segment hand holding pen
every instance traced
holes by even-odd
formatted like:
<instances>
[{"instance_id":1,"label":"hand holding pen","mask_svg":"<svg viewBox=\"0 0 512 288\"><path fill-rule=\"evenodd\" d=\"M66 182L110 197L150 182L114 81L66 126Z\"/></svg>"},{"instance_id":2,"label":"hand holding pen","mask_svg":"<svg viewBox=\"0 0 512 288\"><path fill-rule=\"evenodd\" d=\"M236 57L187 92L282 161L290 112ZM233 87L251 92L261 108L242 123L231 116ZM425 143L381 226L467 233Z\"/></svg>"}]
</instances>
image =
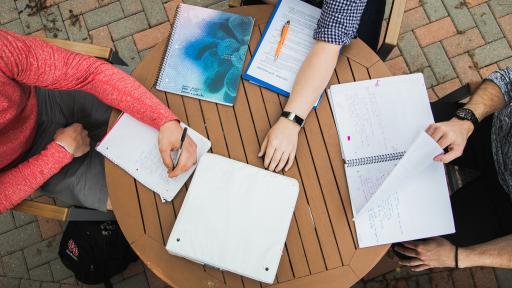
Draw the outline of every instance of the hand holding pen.
<instances>
[{"instance_id":1,"label":"hand holding pen","mask_svg":"<svg viewBox=\"0 0 512 288\"><path fill-rule=\"evenodd\" d=\"M186 128L182 128L178 121L170 121L161 126L158 138L159 149L164 164L167 168L169 177L175 178L192 167L197 161L197 145L187 134ZM174 151L178 149L178 154L174 162L171 156L171 151Z\"/></svg>"}]
</instances>

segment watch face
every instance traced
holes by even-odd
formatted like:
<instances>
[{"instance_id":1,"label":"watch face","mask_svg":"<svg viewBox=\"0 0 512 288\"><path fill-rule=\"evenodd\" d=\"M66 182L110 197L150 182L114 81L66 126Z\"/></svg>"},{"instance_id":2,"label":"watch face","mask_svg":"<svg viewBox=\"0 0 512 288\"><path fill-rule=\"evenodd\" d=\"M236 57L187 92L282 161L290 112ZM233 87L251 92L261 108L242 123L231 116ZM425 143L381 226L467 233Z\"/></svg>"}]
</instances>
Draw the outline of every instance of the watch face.
<instances>
[{"instance_id":1,"label":"watch face","mask_svg":"<svg viewBox=\"0 0 512 288\"><path fill-rule=\"evenodd\" d=\"M461 118L466 119L468 119L468 121L471 117L470 112L464 109L460 109L456 111L456 115Z\"/></svg>"}]
</instances>

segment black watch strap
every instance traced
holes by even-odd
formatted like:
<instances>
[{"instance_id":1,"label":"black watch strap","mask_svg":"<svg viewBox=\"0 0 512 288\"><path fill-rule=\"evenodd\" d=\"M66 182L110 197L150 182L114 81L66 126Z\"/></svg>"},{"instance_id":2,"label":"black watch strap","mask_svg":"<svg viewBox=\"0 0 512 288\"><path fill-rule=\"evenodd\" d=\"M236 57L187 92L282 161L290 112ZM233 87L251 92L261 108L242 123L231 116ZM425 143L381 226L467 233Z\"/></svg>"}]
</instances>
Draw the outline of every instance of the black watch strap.
<instances>
[{"instance_id":1,"label":"black watch strap","mask_svg":"<svg viewBox=\"0 0 512 288\"><path fill-rule=\"evenodd\" d=\"M460 108L456 110L455 115L456 118L462 120L466 120L471 121L475 128L476 128L479 123L479 121L478 119L472 110L467 108Z\"/></svg>"},{"instance_id":2,"label":"black watch strap","mask_svg":"<svg viewBox=\"0 0 512 288\"><path fill-rule=\"evenodd\" d=\"M301 127L303 127L305 123L305 120L300 117L294 113L286 111L283 111L281 115L281 117L285 118L296 123L297 124Z\"/></svg>"}]
</instances>

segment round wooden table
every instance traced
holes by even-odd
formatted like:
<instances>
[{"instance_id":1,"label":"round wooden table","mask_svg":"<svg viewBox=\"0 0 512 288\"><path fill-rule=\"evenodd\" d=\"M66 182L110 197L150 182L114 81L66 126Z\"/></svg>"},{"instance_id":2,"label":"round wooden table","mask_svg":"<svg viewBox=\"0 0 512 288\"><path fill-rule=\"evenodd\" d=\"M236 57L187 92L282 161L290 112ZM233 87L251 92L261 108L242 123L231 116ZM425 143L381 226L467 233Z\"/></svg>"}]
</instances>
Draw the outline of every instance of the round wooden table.
<instances>
[{"instance_id":1,"label":"round wooden table","mask_svg":"<svg viewBox=\"0 0 512 288\"><path fill-rule=\"evenodd\" d=\"M308 287L334 288L350 287L365 275L381 258L388 249L388 245L362 249L357 249L352 213L338 136L328 100L324 97L316 111L312 111L299 135L296 161L292 168L285 174L298 180L300 184L300 192L275 281L271 287ZM171 255L164 248L186 193L185 186L171 203L162 203L159 197L110 161L106 160L107 183L114 211L123 232L135 251L146 265L163 280L173 287L209 288L220 287L263 287L270 286L232 273L205 267L182 258ZM230 107L159 91L153 87L166 44L164 40L149 53L133 72L133 76L173 110L180 119L212 141L212 152L259 167L263 167L262 159L257 157L260 145L271 126L279 118L287 98L243 80L234 107ZM354 40L350 46L345 47L328 85L391 75L377 55L360 40ZM230 12L253 16L256 20L245 65L250 59L274 6L262 5L229 9ZM113 120L119 112L113 112Z\"/></svg>"}]
</instances>

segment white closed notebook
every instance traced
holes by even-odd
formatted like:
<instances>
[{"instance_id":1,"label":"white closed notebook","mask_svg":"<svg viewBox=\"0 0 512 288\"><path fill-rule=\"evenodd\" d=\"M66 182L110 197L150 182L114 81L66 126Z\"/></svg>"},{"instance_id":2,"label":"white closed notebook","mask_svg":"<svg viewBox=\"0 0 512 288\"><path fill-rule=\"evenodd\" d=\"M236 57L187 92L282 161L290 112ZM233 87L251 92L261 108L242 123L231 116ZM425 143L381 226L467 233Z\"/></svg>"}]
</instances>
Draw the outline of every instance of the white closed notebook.
<instances>
[{"instance_id":1,"label":"white closed notebook","mask_svg":"<svg viewBox=\"0 0 512 288\"><path fill-rule=\"evenodd\" d=\"M214 154L207 153L201 158L172 231L166 247L170 253L199 263L208 265L267 283L273 283L277 271L298 195L299 187L298 182L294 179Z\"/></svg>"},{"instance_id":2,"label":"white closed notebook","mask_svg":"<svg viewBox=\"0 0 512 288\"><path fill-rule=\"evenodd\" d=\"M163 200L171 201L194 171L195 166L191 167L189 170L174 178L169 178L167 172L168 171L162 160L158 145L158 131L152 127L137 120L124 112L119 118L113 127L95 149L127 172L141 183L153 191L159 194ZM189 127L187 133L194 141L197 145L197 153L198 159L210 149L211 145L210 141ZM172 157L176 157L176 153L173 153ZM182 127L186 126L182 122Z\"/></svg>"}]
</instances>

